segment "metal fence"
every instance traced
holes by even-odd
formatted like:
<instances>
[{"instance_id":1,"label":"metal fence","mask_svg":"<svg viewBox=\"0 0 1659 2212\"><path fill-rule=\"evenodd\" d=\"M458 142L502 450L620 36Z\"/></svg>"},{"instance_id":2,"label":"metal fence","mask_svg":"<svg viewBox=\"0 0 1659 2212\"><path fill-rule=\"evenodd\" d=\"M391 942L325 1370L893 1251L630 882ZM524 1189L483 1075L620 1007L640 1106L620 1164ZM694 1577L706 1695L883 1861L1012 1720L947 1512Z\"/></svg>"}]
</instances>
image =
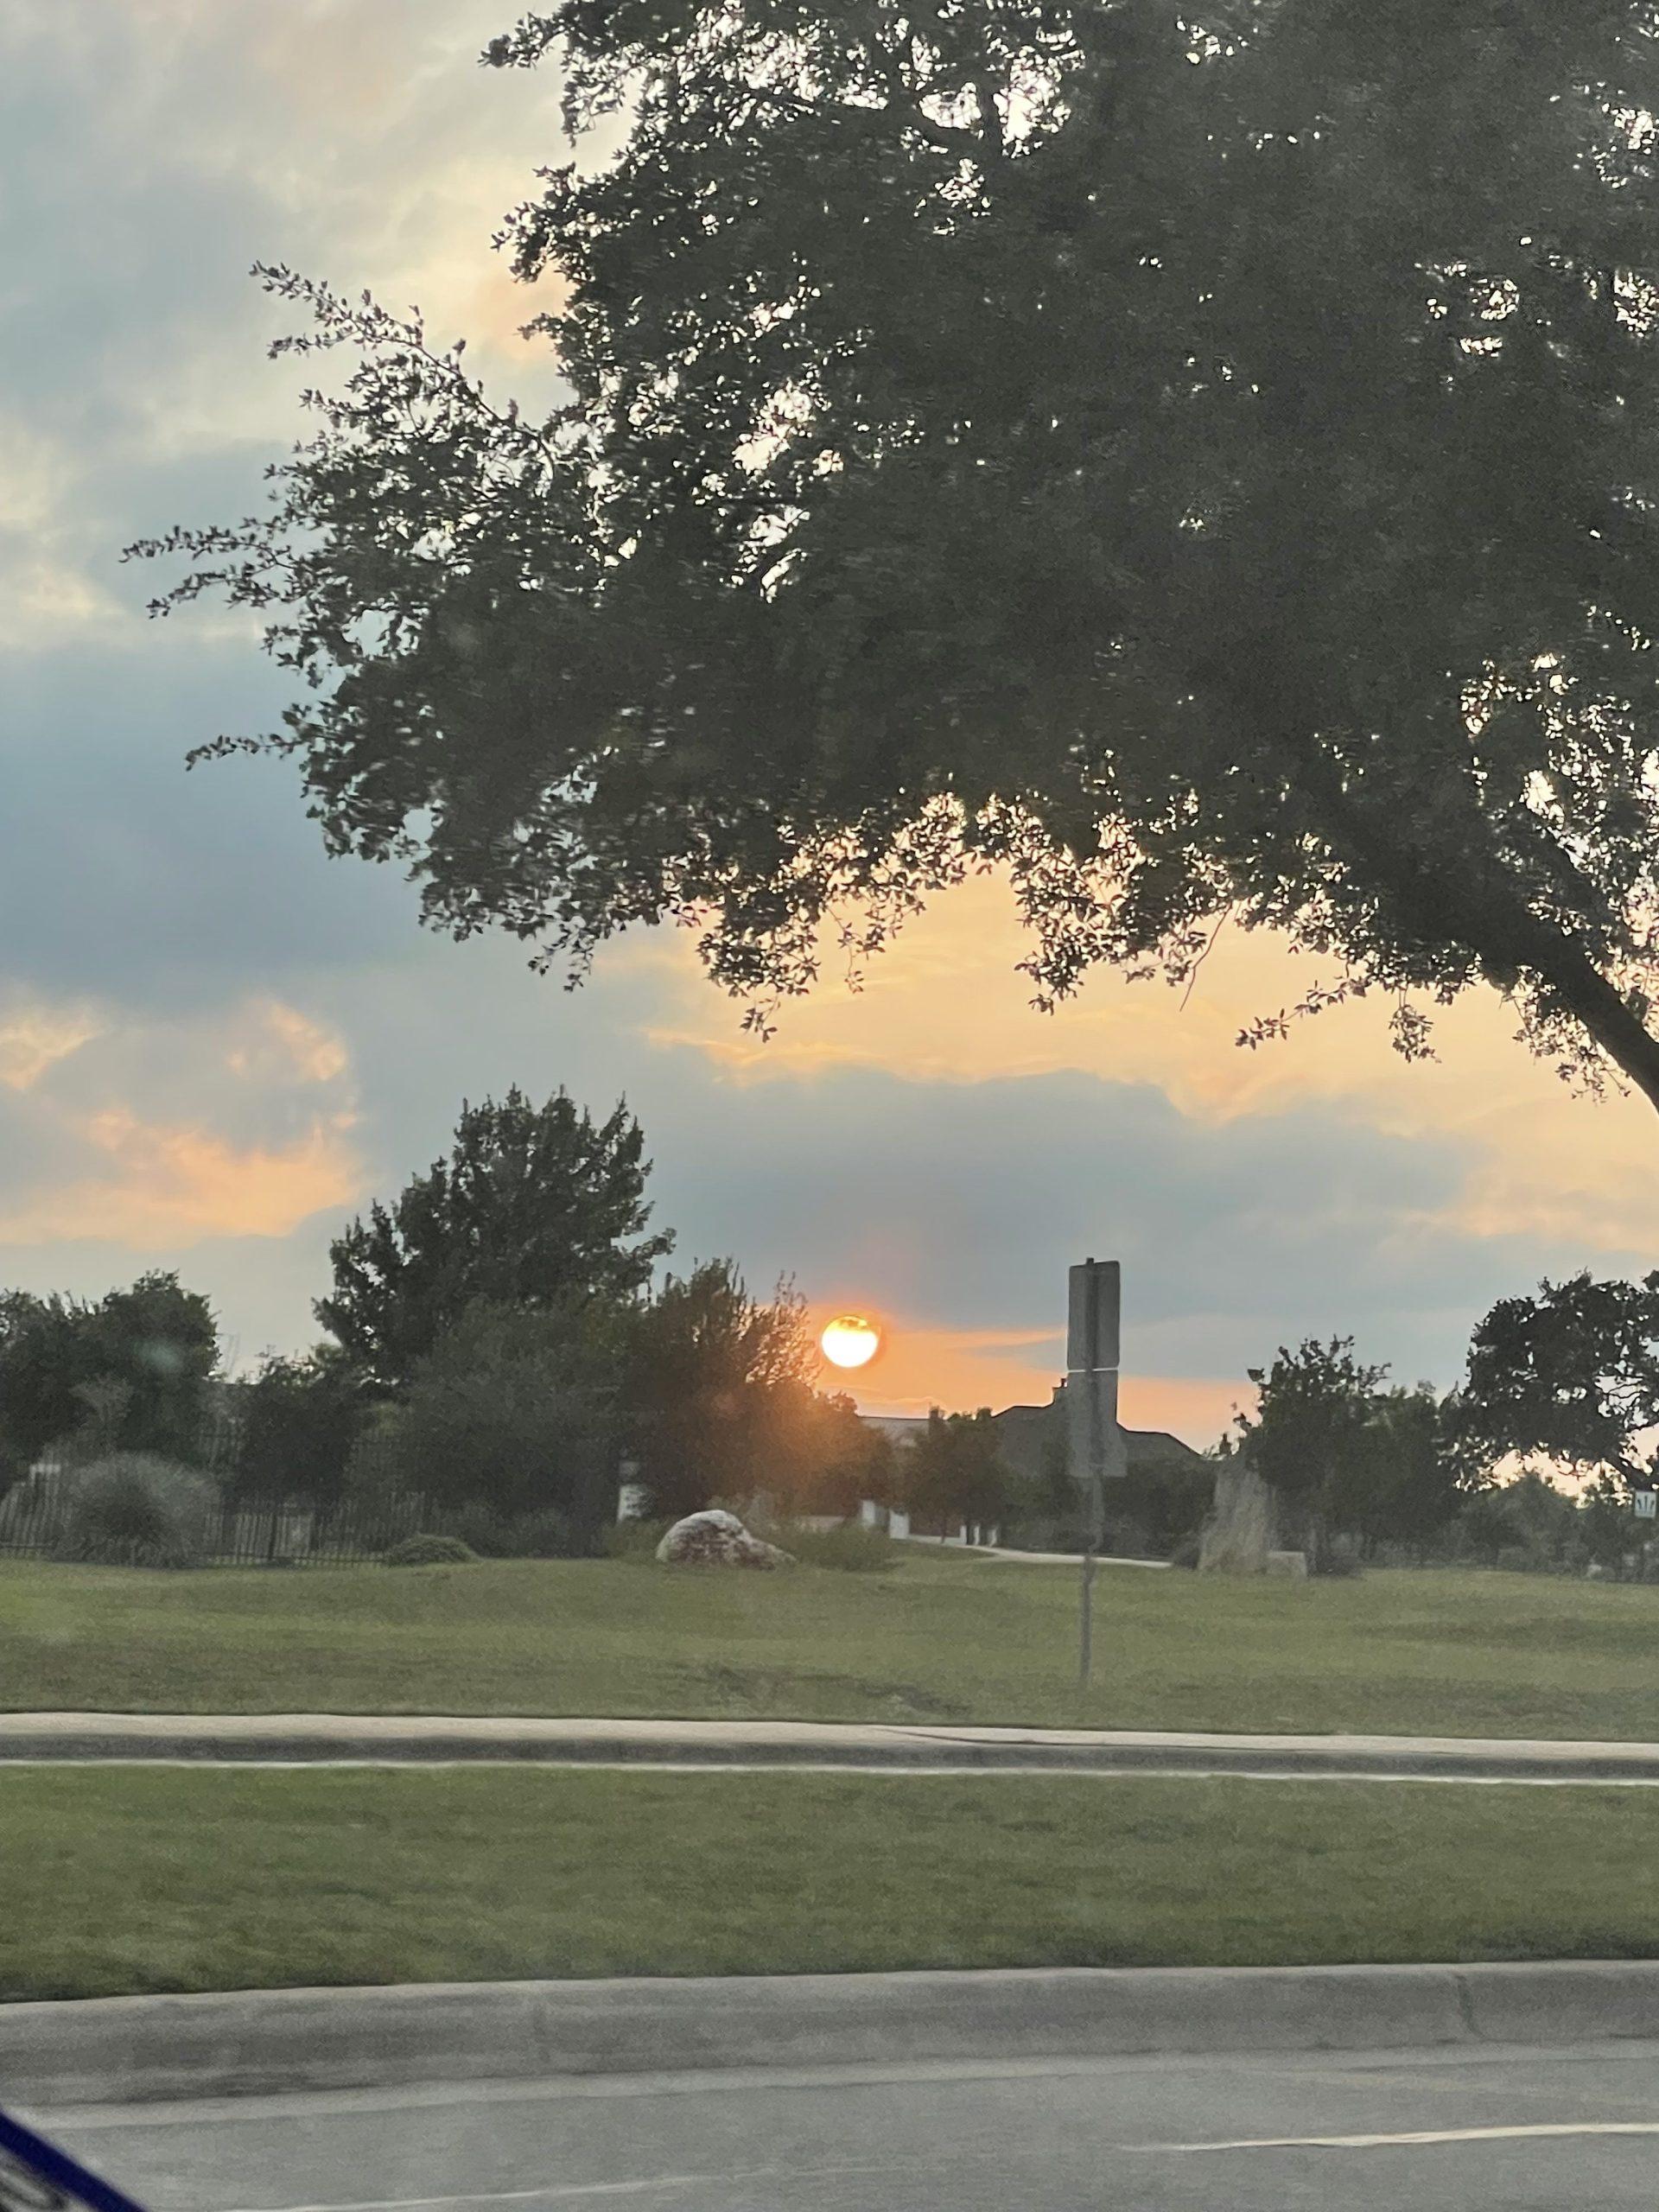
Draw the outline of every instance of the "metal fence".
<instances>
[{"instance_id":1,"label":"metal fence","mask_svg":"<svg viewBox=\"0 0 1659 2212\"><path fill-rule=\"evenodd\" d=\"M403 1539L434 1527L442 1516L432 1502L417 1495L358 1497L323 1507L288 1497L230 1497L214 1512L208 1527L203 1558L211 1564L257 1566L362 1563L376 1560ZM0 1498L0 1555L49 1557L60 1548L73 1479L60 1470L31 1474Z\"/></svg>"}]
</instances>

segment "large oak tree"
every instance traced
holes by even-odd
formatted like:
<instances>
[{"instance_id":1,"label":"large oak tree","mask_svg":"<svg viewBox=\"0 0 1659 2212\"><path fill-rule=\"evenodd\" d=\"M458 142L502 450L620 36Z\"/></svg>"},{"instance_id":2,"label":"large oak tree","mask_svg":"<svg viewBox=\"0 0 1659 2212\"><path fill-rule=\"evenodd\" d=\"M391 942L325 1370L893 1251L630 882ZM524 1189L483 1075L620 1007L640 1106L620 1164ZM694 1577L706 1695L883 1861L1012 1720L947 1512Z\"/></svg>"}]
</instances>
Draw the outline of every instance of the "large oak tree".
<instances>
[{"instance_id":1,"label":"large oak tree","mask_svg":"<svg viewBox=\"0 0 1659 2212\"><path fill-rule=\"evenodd\" d=\"M1424 1050L1425 1008L1482 982L1507 995L1532 1046L1592 1074L1611 1065L1659 1103L1659 1034L1649 1014L1659 880L1654 615L1659 414L1655 145L1659 36L1641 0L566 0L496 41L491 62L557 68L572 135L606 118L620 149L551 168L504 236L523 276L553 275L561 305L541 323L568 378L569 403L542 420L500 406L419 327L277 270L268 281L317 311L306 347L346 342L358 359L255 519L152 546L194 557L175 601L219 589L264 615L298 697L275 742L302 759L313 807L334 847L411 864L438 925L502 925L577 966L631 921L691 916L713 974L760 1000L810 984L828 926L870 948L926 893L977 864L1006 866L1034 931L1031 969L1045 1001L1102 961L1188 976L1224 917L1280 929L1325 960L1306 1005L1367 989L1391 995L1402 1048Z\"/></svg>"}]
</instances>

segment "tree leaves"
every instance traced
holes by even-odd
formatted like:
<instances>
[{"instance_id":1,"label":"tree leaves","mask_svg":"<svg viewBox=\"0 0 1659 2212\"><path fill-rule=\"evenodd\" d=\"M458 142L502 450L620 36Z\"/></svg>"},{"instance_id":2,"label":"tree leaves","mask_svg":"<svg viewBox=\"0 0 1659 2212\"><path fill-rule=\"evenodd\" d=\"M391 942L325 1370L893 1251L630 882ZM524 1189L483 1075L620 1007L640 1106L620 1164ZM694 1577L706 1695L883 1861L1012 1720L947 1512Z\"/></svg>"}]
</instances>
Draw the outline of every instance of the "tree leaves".
<instances>
[{"instance_id":1,"label":"tree leaves","mask_svg":"<svg viewBox=\"0 0 1659 2212\"><path fill-rule=\"evenodd\" d=\"M561 1090L538 1108L514 1086L502 1101L463 1107L450 1155L410 1179L390 1208L377 1201L331 1244L334 1293L316 1304L316 1317L363 1372L385 1386L401 1384L442 1336L474 1305L529 1307L629 1302L647 1285L656 1261L671 1249L671 1235L646 1233L651 1209L643 1194L650 1164L643 1159L643 1132L623 1103L598 1124Z\"/></svg>"},{"instance_id":2,"label":"tree leaves","mask_svg":"<svg viewBox=\"0 0 1659 2212\"><path fill-rule=\"evenodd\" d=\"M1643 1433L1659 1425L1659 1271L1637 1282L1592 1279L1586 1270L1560 1283L1543 1282L1538 1296L1498 1301L1478 1325L1471 1343L1463 1410L1468 1435L1492 1456L1534 1453L1634 1487L1650 1481L1659 1468L1659 1453L1640 1460L1636 1448Z\"/></svg>"}]
</instances>

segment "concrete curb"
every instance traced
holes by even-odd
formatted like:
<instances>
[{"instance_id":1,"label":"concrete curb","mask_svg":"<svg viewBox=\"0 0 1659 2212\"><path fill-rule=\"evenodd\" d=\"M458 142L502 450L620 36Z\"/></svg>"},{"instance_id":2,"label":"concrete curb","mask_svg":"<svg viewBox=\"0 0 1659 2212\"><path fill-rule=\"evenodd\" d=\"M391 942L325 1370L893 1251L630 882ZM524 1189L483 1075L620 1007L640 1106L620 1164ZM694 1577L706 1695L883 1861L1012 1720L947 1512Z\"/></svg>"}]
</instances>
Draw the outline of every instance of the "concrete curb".
<instances>
[{"instance_id":1,"label":"concrete curb","mask_svg":"<svg viewBox=\"0 0 1659 2212\"><path fill-rule=\"evenodd\" d=\"M234 1716L73 1713L0 1714L0 1762L145 1761L246 1764L545 1763L693 1769L810 1767L855 1770L1086 1772L1659 1784L1659 1745L1618 1742L1217 1734L1189 1732L1077 1731L950 1726L464 1716L285 1714Z\"/></svg>"},{"instance_id":2,"label":"concrete curb","mask_svg":"<svg viewBox=\"0 0 1659 2212\"><path fill-rule=\"evenodd\" d=\"M0 2005L0 2101L42 2107L392 2086L427 2082L741 2069L1097 2057L1167 2052L1378 2050L1478 2044L1539 2045L1659 2037L1659 1961L1534 1964L1001 1971L727 1979L548 1982L296 1990Z\"/></svg>"}]
</instances>

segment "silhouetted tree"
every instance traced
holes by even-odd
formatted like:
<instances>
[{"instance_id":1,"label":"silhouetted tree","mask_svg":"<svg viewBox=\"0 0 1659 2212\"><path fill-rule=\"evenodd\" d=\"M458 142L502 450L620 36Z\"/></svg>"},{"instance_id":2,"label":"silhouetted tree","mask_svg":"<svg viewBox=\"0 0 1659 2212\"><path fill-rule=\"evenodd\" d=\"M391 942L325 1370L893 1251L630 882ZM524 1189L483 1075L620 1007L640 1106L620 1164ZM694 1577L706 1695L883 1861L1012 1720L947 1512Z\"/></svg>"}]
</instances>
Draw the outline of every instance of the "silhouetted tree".
<instances>
[{"instance_id":1,"label":"silhouetted tree","mask_svg":"<svg viewBox=\"0 0 1659 2212\"><path fill-rule=\"evenodd\" d=\"M236 1388L238 1451L233 1487L246 1496L291 1497L325 1506L340 1497L366 1410L361 1372L337 1346L327 1345L296 1357L269 1355L251 1380Z\"/></svg>"},{"instance_id":2,"label":"silhouetted tree","mask_svg":"<svg viewBox=\"0 0 1659 2212\"><path fill-rule=\"evenodd\" d=\"M741 1500L762 1492L792 1502L810 1451L817 1404L809 1382L817 1357L803 1301L785 1281L766 1304L753 1299L730 1259L700 1263L685 1278L670 1277L634 1327L626 1402L640 1477L658 1513L672 1517L697 1510L716 1497Z\"/></svg>"},{"instance_id":3,"label":"silhouetted tree","mask_svg":"<svg viewBox=\"0 0 1659 2212\"><path fill-rule=\"evenodd\" d=\"M584 1297L611 1304L632 1300L648 1283L655 1262L671 1249L671 1235L649 1234L642 1131L623 1103L597 1124L561 1090L538 1108L515 1087L503 1102L464 1106L449 1155L410 1181L390 1209L377 1202L330 1246L335 1288L315 1307L318 1319L367 1376L382 1385L397 1385L470 1305L548 1306Z\"/></svg>"},{"instance_id":4,"label":"silhouetted tree","mask_svg":"<svg viewBox=\"0 0 1659 2212\"><path fill-rule=\"evenodd\" d=\"M1659 1274L1658 1270L1638 1282L1594 1280L1586 1271L1559 1283L1543 1282L1539 1295L1498 1301L1478 1325L1471 1340L1462 1407L1463 1427L1471 1443L1492 1459L1530 1453L1630 1486L1655 1479L1659 1455L1641 1456L1637 1439L1659 1423Z\"/></svg>"},{"instance_id":5,"label":"silhouetted tree","mask_svg":"<svg viewBox=\"0 0 1659 2212\"><path fill-rule=\"evenodd\" d=\"M151 1272L95 1303L14 1291L0 1294L0 1465L13 1480L47 1448L68 1442L83 1430L96 1431L98 1448L158 1454L189 1461L200 1453L207 1389L219 1359L216 1326L207 1299L183 1288L175 1273Z\"/></svg>"},{"instance_id":6,"label":"silhouetted tree","mask_svg":"<svg viewBox=\"0 0 1659 2212\"><path fill-rule=\"evenodd\" d=\"M944 1535L957 1525L995 1523L1001 1521L1018 1485L1004 1456L990 1410L947 1415L937 1408L931 1409L925 1428L911 1442L899 1471L902 1497L914 1519Z\"/></svg>"},{"instance_id":7,"label":"silhouetted tree","mask_svg":"<svg viewBox=\"0 0 1659 2212\"><path fill-rule=\"evenodd\" d=\"M853 1515L865 1499L887 1505L894 1502L898 1459L889 1435L861 1419L855 1402L848 1394L813 1394L804 1427L800 1468L786 1503L804 1513Z\"/></svg>"},{"instance_id":8,"label":"silhouetted tree","mask_svg":"<svg viewBox=\"0 0 1659 2212\"><path fill-rule=\"evenodd\" d=\"M175 1273L149 1272L126 1290L111 1290L86 1318L90 1354L96 1375L124 1382L129 1394L116 1439L122 1449L191 1461L200 1455L207 1385L219 1367L219 1345L214 1316L207 1297L183 1288Z\"/></svg>"},{"instance_id":9,"label":"silhouetted tree","mask_svg":"<svg viewBox=\"0 0 1659 2212\"><path fill-rule=\"evenodd\" d=\"M1360 1536L1368 1547L1382 1541L1410 1545L1424 1554L1449 1524L1484 1474L1459 1448L1455 1402L1440 1400L1428 1384L1375 1391L1350 1446L1342 1452L1325 1496L1325 1509L1334 1525Z\"/></svg>"},{"instance_id":10,"label":"silhouetted tree","mask_svg":"<svg viewBox=\"0 0 1659 2212\"><path fill-rule=\"evenodd\" d=\"M1598 1517L1586 1512L1586 1501L1568 1496L1550 1479L1532 1470L1500 1487L1484 1490L1470 1499L1459 1516L1459 1528L1483 1539L1480 1546L1490 1564L1506 1548L1519 1548L1541 1565L1557 1568L1570 1563L1580 1547L1595 1557L1599 1529ZM1627 1510L1622 1516L1622 1535L1628 1546L1631 1517Z\"/></svg>"},{"instance_id":11,"label":"silhouetted tree","mask_svg":"<svg viewBox=\"0 0 1659 2212\"><path fill-rule=\"evenodd\" d=\"M1300 1526L1313 1571L1319 1572L1330 1563L1332 1535L1355 1510L1355 1497L1373 1463L1370 1430L1376 1392L1388 1370L1357 1362L1351 1338L1333 1338L1327 1344L1308 1339L1294 1351L1281 1345L1269 1368L1247 1370L1259 1394L1255 1412L1238 1416L1244 1451L1262 1478L1286 1504L1293 1528Z\"/></svg>"},{"instance_id":12,"label":"silhouetted tree","mask_svg":"<svg viewBox=\"0 0 1659 2212\"><path fill-rule=\"evenodd\" d=\"M412 1370L407 1388L378 1424L368 1465L378 1480L453 1507L482 1505L505 1521L552 1512L563 1516L575 1544L615 1516L619 1451L618 1383L626 1320L613 1309L589 1300L550 1306L474 1304L444 1330Z\"/></svg>"},{"instance_id":13,"label":"silhouetted tree","mask_svg":"<svg viewBox=\"0 0 1659 2212\"><path fill-rule=\"evenodd\" d=\"M70 1433L84 1416L86 1407L76 1393L92 1376L87 1359L83 1318L86 1309L55 1294L43 1298L16 1289L0 1295L0 1481L16 1481L48 1446Z\"/></svg>"}]
</instances>

